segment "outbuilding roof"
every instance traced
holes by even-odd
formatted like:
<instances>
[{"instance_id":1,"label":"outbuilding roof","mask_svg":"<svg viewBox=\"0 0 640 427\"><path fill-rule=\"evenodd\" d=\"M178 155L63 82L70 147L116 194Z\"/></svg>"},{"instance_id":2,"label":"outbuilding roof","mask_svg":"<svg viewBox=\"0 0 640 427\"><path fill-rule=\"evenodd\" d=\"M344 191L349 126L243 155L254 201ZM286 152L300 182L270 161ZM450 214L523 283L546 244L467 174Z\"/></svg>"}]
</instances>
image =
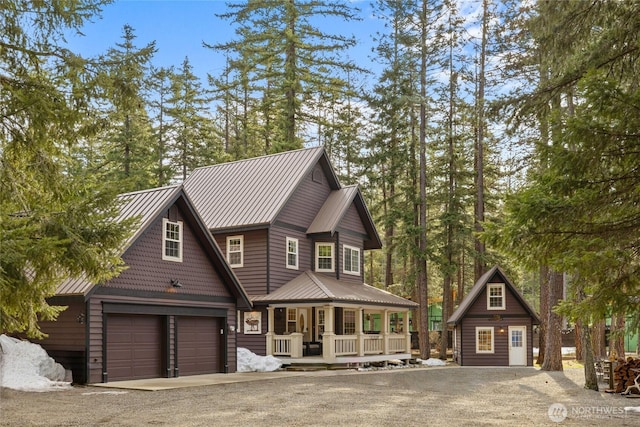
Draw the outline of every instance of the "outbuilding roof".
<instances>
[{"instance_id":1,"label":"outbuilding roof","mask_svg":"<svg viewBox=\"0 0 640 427\"><path fill-rule=\"evenodd\" d=\"M539 324L540 320L539 317L535 311L526 301L509 280L497 264L480 277L471 290L464 298L458 307L449 318L447 323L454 325L460 322L464 317L467 312L472 306L490 281L496 275L500 275L500 283L504 283L533 319L533 324Z\"/></svg>"},{"instance_id":2,"label":"outbuilding roof","mask_svg":"<svg viewBox=\"0 0 640 427\"><path fill-rule=\"evenodd\" d=\"M301 182L319 162L324 170L331 188L336 190L341 187L323 147L320 146L209 166L195 169L184 182L185 189L194 203L208 228L218 230L267 225L272 223Z\"/></svg>"},{"instance_id":3,"label":"outbuilding roof","mask_svg":"<svg viewBox=\"0 0 640 427\"><path fill-rule=\"evenodd\" d=\"M309 271L306 271L269 294L252 297L253 303L263 303L274 304L278 303L315 302L338 302L379 305L408 308L415 308L419 304L366 284L347 283L334 278Z\"/></svg>"}]
</instances>

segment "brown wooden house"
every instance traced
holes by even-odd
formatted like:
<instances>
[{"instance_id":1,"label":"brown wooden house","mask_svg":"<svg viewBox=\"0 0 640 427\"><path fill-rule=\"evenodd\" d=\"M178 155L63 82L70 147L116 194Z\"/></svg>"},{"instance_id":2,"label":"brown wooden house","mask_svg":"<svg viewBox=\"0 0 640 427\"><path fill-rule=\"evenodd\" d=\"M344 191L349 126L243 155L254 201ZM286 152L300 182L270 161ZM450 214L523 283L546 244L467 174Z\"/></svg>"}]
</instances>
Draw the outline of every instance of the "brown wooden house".
<instances>
[{"instance_id":1,"label":"brown wooden house","mask_svg":"<svg viewBox=\"0 0 640 427\"><path fill-rule=\"evenodd\" d=\"M448 324L453 326L453 360L462 366L533 366L533 326L540 323L539 317L509 280L498 266L494 266L479 279L448 320Z\"/></svg>"},{"instance_id":2,"label":"brown wooden house","mask_svg":"<svg viewBox=\"0 0 640 427\"><path fill-rule=\"evenodd\" d=\"M174 377L192 374L234 372L236 368L236 337L235 332L237 310L252 307L246 294L181 186L172 186L119 195L121 206L120 219L135 217L139 218L139 227L123 248L122 256L128 268L117 277L104 283L96 284L81 278L68 280L60 285L50 303L68 306L56 322L42 322L41 329L49 336L40 343L51 356L73 370L74 381L94 383L121 380L160 377Z\"/></svg>"},{"instance_id":3,"label":"brown wooden house","mask_svg":"<svg viewBox=\"0 0 640 427\"><path fill-rule=\"evenodd\" d=\"M228 262L251 298L254 309L241 312L241 325L238 329L238 345L262 355L275 355L286 363L352 363L410 358L410 328L391 331L389 319L399 313L407 320L409 310L418 305L364 283L364 250L381 248L380 239L358 186L341 186L323 147L316 147L195 169L184 183L186 191L225 254ZM380 330L374 330L372 317L382 319Z\"/></svg>"}]
</instances>

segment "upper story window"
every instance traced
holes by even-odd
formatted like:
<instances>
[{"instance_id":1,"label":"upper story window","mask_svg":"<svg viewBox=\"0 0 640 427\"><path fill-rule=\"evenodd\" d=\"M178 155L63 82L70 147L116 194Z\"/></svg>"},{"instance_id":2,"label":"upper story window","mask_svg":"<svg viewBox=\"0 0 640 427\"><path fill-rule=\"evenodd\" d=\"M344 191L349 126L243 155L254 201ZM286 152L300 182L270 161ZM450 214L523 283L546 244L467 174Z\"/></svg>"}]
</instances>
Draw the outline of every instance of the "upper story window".
<instances>
[{"instance_id":1,"label":"upper story window","mask_svg":"<svg viewBox=\"0 0 640 427\"><path fill-rule=\"evenodd\" d=\"M332 243L316 242L316 272L334 272L334 244Z\"/></svg>"},{"instance_id":2,"label":"upper story window","mask_svg":"<svg viewBox=\"0 0 640 427\"><path fill-rule=\"evenodd\" d=\"M505 310L505 284L487 284L487 310Z\"/></svg>"},{"instance_id":3,"label":"upper story window","mask_svg":"<svg viewBox=\"0 0 640 427\"><path fill-rule=\"evenodd\" d=\"M241 235L239 236L231 236L227 237L227 246L226 250L227 254L227 260L231 267L243 267L243 236Z\"/></svg>"},{"instance_id":4,"label":"upper story window","mask_svg":"<svg viewBox=\"0 0 640 427\"><path fill-rule=\"evenodd\" d=\"M178 262L182 262L183 232L183 223L180 221L175 222L171 221L166 218L163 218L163 230L162 259L165 260Z\"/></svg>"},{"instance_id":5,"label":"upper story window","mask_svg":"<svg viewBox=\"0 0 640 427\"><path fill-rule=\"evenodd\" d=\"M298 253L299 249L298 243L298 239L294 238L286 237L286 268L298 270Z\"/></svg>"},{"instance_id":6,"label":"upper story window","mask_svg":"<svg viewBox=\"0 0 640 427\"><path fill-rule=\"evenodd\" d=\"M356 275L360 275L360 249L355 247L344 245L343 248L343 272L346 274Z\"/></svg>"}]
</instances>

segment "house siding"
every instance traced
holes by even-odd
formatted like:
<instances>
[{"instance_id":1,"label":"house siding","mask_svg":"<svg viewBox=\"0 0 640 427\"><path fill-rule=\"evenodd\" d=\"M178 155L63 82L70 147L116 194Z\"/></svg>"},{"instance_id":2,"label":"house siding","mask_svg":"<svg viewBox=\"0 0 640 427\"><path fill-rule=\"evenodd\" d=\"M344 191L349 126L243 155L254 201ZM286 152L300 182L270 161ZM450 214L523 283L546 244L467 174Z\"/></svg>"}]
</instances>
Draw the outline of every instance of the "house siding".
<instances>
[{"instance_id":1,"label":"house siding","mask_svg":"<svg viewBox=\"0 0 640 427\"><path fill-rule=\"evenodd\" d=\"M256 307L253 311L257 311L261 312L261 322L262 328L260 334L244 334L243 315L242 311L239 314L240 318L238 320L237 337L237 346L249 349L249 350L258 355L266 356L266 340L265 335L268 331L268 316L266 307Z\"/></svg>"},{"instance_id":2,"label":"house siding","mask_svg":"<svg viewBox=\"0 0 640 427\"><path fill-rule=\"evenodd\" d=\"M267 229L262 229L242 232L222 233L214 234L215 239L221 249L222 255L226 258L227 237L243 235L243 266L232 268L248 295L260 295L266 293L267 281L267 237L268 233Z\"/></svg>"},{"instance_id":3,"label":"house siding","mask_svg":"<svg viewBox=\"0 0 640 427\"><path fill-rule=\"evenodd\" d=\"M317 182L313 180L313 172L306 175L301 181L298 187L291 196L282 210L275 219L277 221L305 228L305 230L310 226L318 212L326 200L331 190L326 175L322 171L322 182ZM316 165L315 169L321 169L319 165Z\"/></svg>"}]
</instances>

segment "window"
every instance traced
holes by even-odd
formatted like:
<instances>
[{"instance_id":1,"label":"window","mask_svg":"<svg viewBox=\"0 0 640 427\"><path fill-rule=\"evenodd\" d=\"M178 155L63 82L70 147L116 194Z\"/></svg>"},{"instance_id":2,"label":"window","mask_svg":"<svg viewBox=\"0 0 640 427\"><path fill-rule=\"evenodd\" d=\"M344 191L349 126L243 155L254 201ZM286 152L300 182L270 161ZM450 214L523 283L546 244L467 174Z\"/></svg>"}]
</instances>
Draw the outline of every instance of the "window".
<instances>
[{"instance_id":1,"label":"window","mask_svg":"<svg viewBox=\"0 0 640 427\"><path fill-rule=\"evenodd\" d=\"M334 256L333 251L334 245L331 243L316 243L316 271L321 272L334 272Z\"/></svg>"},{"instance_id":2,"label":"window","mask_svg":"<svg viewBox=\"0 0 640 427\"><path fill-rule=\"evenodd\" d=\"M163 236L162 259L165 260L178 262L182 262L182 241L183 243L182 234L182 222L180 221L175 222L171 221L166 218L163 218Z\"/></svg>"},{"instance_id":3,"label":"window","mask_svg":"<svg viewBox=\"0 0 640 427\"><path fill-rule=\"evenodd\" d=\"M344 313L343 328L343 335L351 335L355 334L356 330L356 311L354 310L345 309L343 313Z\"/></svg>"},{"instance_id":4,"label":"window","mask_svg":"<svg viewBox=\"0 0 640 427\"><path fill-rule=\"evenodd\" d=\"M493 327L476 327L476 353L494 353L494 331Z\"/></svg>"},{"instance_id":5,"label":"window","mask_svg":"<svg viewBox=\"0 0 640 427\"><path fill-rule=\"evenodd\" d=\"M317 333L316 340L317 341L321 341L325 330L325 310L323 309L317 309L316 314L317 324L316 335Z\"/></svg>"},{"instance_id":6,"label":"window","mask_svg":"<svg viewBox=\"0 0 640 427\"><path fill-rule=\"evenodd\" d=\"M343 270L345 274L360 275L360 250L357 248L345 245L343 247Z\"/></svg>"},{"instance_id":7,"label":"window","mask_svg":"<svg viewBox=\"0 0 640 427\"><path fill-rule=\"evenodd\" d=\"M488 284L487 289L487 310L505 310L505 284Z\"/></svg>"},{"instance_id":8,"label":"window","mask_svg":"<svg viewBox=\"0 0 640 427\"><path fill-rule=\"evenodd\" d=\"M227 260L231 267L243 267L243 236L228 236L227 239Z\"/></svg>"},{"instance_id":9,"label":"window","mask_svg":"<svg viewBox=\"0 0 640 427\"><path fill-rule=\"evenodd\" d=\"M286 268L298 270L298 239L287 237L286 240L286 252L287 250L286 259Z\"/></svg>"},{"instance_id":10,"label":"window","mask_svg":"<svg viewBox=\"0 0 640 427\"><path fill-rule=\"evenodd\" d=\"M287 308L287 326L286 331L290 333L296 332L297 328L297 309L293 308Z\"/></svg>"}]
</instances>

